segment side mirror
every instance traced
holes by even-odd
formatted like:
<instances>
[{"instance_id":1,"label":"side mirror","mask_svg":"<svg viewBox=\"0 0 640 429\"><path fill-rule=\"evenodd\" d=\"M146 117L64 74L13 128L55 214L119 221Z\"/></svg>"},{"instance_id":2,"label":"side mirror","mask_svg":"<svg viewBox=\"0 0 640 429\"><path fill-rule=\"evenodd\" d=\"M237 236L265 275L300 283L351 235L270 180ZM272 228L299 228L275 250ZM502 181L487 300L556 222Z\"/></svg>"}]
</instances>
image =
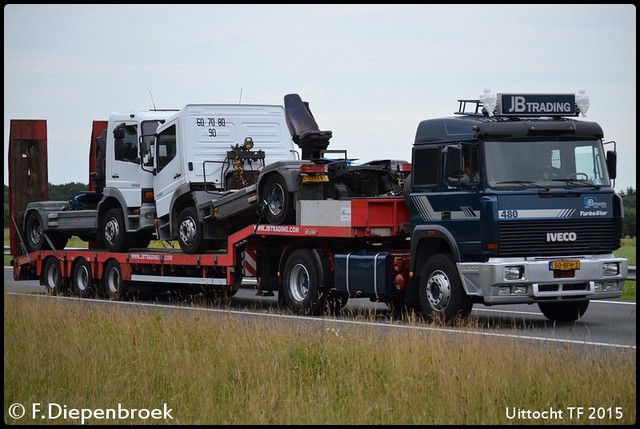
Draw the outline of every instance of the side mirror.
<instances>
[{"instance_id":1,"label":"side mirror","mask_svg":"<svg viewBox=\"0 0 640 429\"><path fill-rule=\"evenodd\" d=\"M614 151L607 151L606 155L606 163L610 179L615 179L617 175L617 153Z\"/></svg>"},{"instance_id":2,"label":"side mirror","mask_svg":"<svg viewBox=\"0 0 640 429\"><path fill-rule=\"evenodd\" d=\"M465 182L465 176L462 161L462 150L460 146L451 145L446 148L446 169L447 185L454 187L459 187L469 182L469 178L467 177Z\"/></svg>"}]
</instances>

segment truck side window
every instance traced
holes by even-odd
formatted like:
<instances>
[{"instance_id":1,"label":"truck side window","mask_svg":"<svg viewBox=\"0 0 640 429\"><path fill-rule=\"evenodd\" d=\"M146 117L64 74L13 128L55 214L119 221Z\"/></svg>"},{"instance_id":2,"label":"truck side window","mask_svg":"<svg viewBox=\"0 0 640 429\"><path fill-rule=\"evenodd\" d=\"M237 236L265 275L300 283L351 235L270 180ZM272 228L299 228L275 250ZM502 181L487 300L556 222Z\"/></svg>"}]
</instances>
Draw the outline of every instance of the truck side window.
<instances>
[{"instance_id":1,"label":"truck side window","mask_svg":"<svg viewBox=\"0 0 640 429\"><path fill-rule=\"evenodd\" d=\"M138 152L137 125L127 125L123 123L118 125L114 131L115 143L115 159L120 161L131 162L137 162Z\"/></svg>"},{"instance_id":2,"label":"truck side window","mask_svg":"<svg viewBox=\"0 0 640 429\"><path fill-rule=\"evenodd\" d=\"M419 148L415 148L412 172L413 178L413 185L417 187L433 187L439 185L441 158L441 147L437 147Z\"/></svg>"},{"instance_id":3,"label":"truck side window","mask_svg":"<svg viewBox=\"0 0 640 429\"><path fill-rule=\"evenodd\" d=\"M176 155L176 127L173 125L165 130L160 134L158 134L156 142L157 158L157 171L161 171Z\"/></svg>"}]
</instances>

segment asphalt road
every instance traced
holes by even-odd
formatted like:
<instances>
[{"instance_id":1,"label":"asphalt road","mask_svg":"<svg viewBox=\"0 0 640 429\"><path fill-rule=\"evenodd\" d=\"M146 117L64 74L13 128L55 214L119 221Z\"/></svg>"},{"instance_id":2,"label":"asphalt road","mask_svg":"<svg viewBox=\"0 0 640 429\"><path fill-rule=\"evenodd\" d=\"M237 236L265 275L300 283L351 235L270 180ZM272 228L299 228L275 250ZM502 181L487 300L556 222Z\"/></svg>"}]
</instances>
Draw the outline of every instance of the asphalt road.
<instances>
[{"instance_id":1,"label":"asphalt road","mask_svg":"<svg viewBox=\"0 0 640 429\"><path fill-rule=\"evenodd\" d=\"M537 305L504 305L489 307L475 304L469 319L472 323L463 328L435 326L428 323L413 323L409 321L394 319L385 304L371 302L367 299L350 299L340 316L303 317L293 315L285 309L278 308L277 297L258 296L251 285L240 289L227 305L206 304L194 306L193 299L166 294L149 295L134 302L115 302L103 300L91 300L97 305L137 306L141 308L160 307L172 310L193 311L207 311L213 314L227 315L231 314L240 317L288 319L293 323L317 323L324 326L330 323L352 328L362 325L375 325L387 329L413 329L429 331L446 331L456 335L475 335L516 338L525 342L583 346L590 348L626 349L636 351L636 302L614 301L592 301L584 316L577 321L568 323L554 323L547 320L538 309ZM63 298L47 296L45 288L36 281L14 281L11 269L4 267L4 288L6 296L29 295L37 299L79 299L70 297Z\"/></svg>"}]
</instances>

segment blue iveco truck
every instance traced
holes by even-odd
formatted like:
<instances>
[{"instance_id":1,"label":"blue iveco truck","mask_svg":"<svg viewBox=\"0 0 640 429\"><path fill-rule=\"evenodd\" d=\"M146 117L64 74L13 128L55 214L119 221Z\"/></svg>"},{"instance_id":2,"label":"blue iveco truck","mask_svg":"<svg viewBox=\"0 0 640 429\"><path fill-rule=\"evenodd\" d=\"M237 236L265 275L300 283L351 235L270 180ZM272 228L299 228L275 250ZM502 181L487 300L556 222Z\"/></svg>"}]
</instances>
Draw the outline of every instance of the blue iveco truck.
<instances>
[{"instance_id":1,"label":"blue iveco truck","mask_svg":"<svg viewBox=\"0 0 640 429\"><path fill-rule=\"evenodd\" d=\"M412 171L404 192L411 218L411 271L413 275L414 298L426 313L438 313L448 318L469 313L473 303L493 304L537 303L542 313L551 320L575 321L585 313L590 300L621 297L629 261L614 256L613 251L619 248L622 235L623 204L611 185L616 176L616 142L603 143L604 132L597 123L571 118L587 112L589 101L585 94L491 94L486 90L479 100L459 100L459 111L455 117L424 120L418 126L413 150Z\"/></svg>"}]
</instances>

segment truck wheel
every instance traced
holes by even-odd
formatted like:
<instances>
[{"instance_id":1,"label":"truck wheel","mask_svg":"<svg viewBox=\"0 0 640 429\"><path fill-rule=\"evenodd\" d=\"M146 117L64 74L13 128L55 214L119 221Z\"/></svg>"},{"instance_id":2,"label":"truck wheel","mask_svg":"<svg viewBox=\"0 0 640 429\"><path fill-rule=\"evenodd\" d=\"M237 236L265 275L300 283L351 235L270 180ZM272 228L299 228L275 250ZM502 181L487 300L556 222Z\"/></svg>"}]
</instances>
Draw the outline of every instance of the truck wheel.
<instances>
[{"instance_id":1,"label":"truck wheel","mask_svg":"<svg viewBox=\"0 0 640 429\"><path fill-rule=\"evenodd\" d=\"M206 249L208 244L204 237L204 228L198 220L196 208L191 206L186 208L180 213L178 225L178 239L180 247L184 253L191 254L203 253Z\"/></svg>"},{"instance_id":2,"label":"truck wheel","mask_svg":"<svg viewBox=\"0 0 640 429\"><path fill-rule=\"evenodd\" d=\"M51 257L46 260L43 269L43 283L46 288L48 294L55 295L62 293L67 288L63 278L59 261L55 257Z\"/></svg>"},{"instance_id":3,"label":"truck wheel","mask_svg":"<svg viewBox=\"0 0 640 429\"><path fill-rule=\"evenodd\" d=\"M312 251L308 249L298 249L291 253L287 259L284 269L284 279L283 292L285 303L290 310L295 313L317 315L321 314L324 308L324 301L319 291L320 270Z\"/></svg>"},{"instance_id":4,"label":"truck wheel","mask_svg":"<svg viewBox=\"0 0 640 429\"><path fill-rule=\"evenodd\" d=\"M107 264L104 270L102 282L102 293L104 297L113 300L122 300L127 295L129 287L129 282L123 280L121 269L119 262L115 260L110 260Z\"/></svg>"},{"instance_id":5,"label":"truck wheel","mask_svg":"<svg viewBox=\"0 0 640 429\"><path fill-rule=\"evenodd\" d=\"M88 261L80 257L76 262L73 269L72 285L75 295L82 298L86 298L91 295L93 288L93 277L90 265Z\"/></svg>"},{"instance_id":6,"label":"truck wheel","mask_svg":"<svg viewBox=\"0 0 640 429\"><path fill-rule=\"evenodd\" d=\"M552 302L538 303L538 307L545 317L552 321L568 322L577 320L584 315L589 305L589 301L567 302Z\"/></svg>"},{"instance_id":7,"label":"truck wheel","mask_svg":"<svg viewBox=\"0 0 640 429\"><path fill-rule=\"evenodd\" d=\"M294 224L294 208L291 193L288 192L286 183L284 178L278 174L274 174L268 178L264 188L264 199L267 203L266 212L266 217L269 223L277 225L290 224Z\"/></svg>"},{"instance_id":8,"label":"truck wheel","mask_svg":"<svg viewBox=\"0 0 640 429\"><path fill-rule=\"evenodd\" d=\"M31 212L28 216L25 225L25 242L28 252L43 250L48 248L44 235L44 231L42 221L40 215L36 212Z\"/></svg>"},{"instance_id":9,"label":"truck wheel","mask_svg":"<svg viewBox=\"0 0 640 429\"><path fill-rule=\"evenodd\" d=\"M446 323L453 323L458 318L464 318L468 316L471 310L473 303L463 289L453 258L447 254L436 254L427 260L421 271L418 286L418 293L423 315L430 320L438 319Z\"/></svg>"},{"instance_id":10,"label":"truck wheel","mask_svg":"<svg viewBox=\"0 0 640 429\"><path fill-rule=\"evenodd\" d=\"M131 237L126 231L123 210L119 208L115 208L107 211L104 221L104 230L103 228L104 242L107 250L114 252L126 252L130 247Z\"/></svg>"}]
</instances>

